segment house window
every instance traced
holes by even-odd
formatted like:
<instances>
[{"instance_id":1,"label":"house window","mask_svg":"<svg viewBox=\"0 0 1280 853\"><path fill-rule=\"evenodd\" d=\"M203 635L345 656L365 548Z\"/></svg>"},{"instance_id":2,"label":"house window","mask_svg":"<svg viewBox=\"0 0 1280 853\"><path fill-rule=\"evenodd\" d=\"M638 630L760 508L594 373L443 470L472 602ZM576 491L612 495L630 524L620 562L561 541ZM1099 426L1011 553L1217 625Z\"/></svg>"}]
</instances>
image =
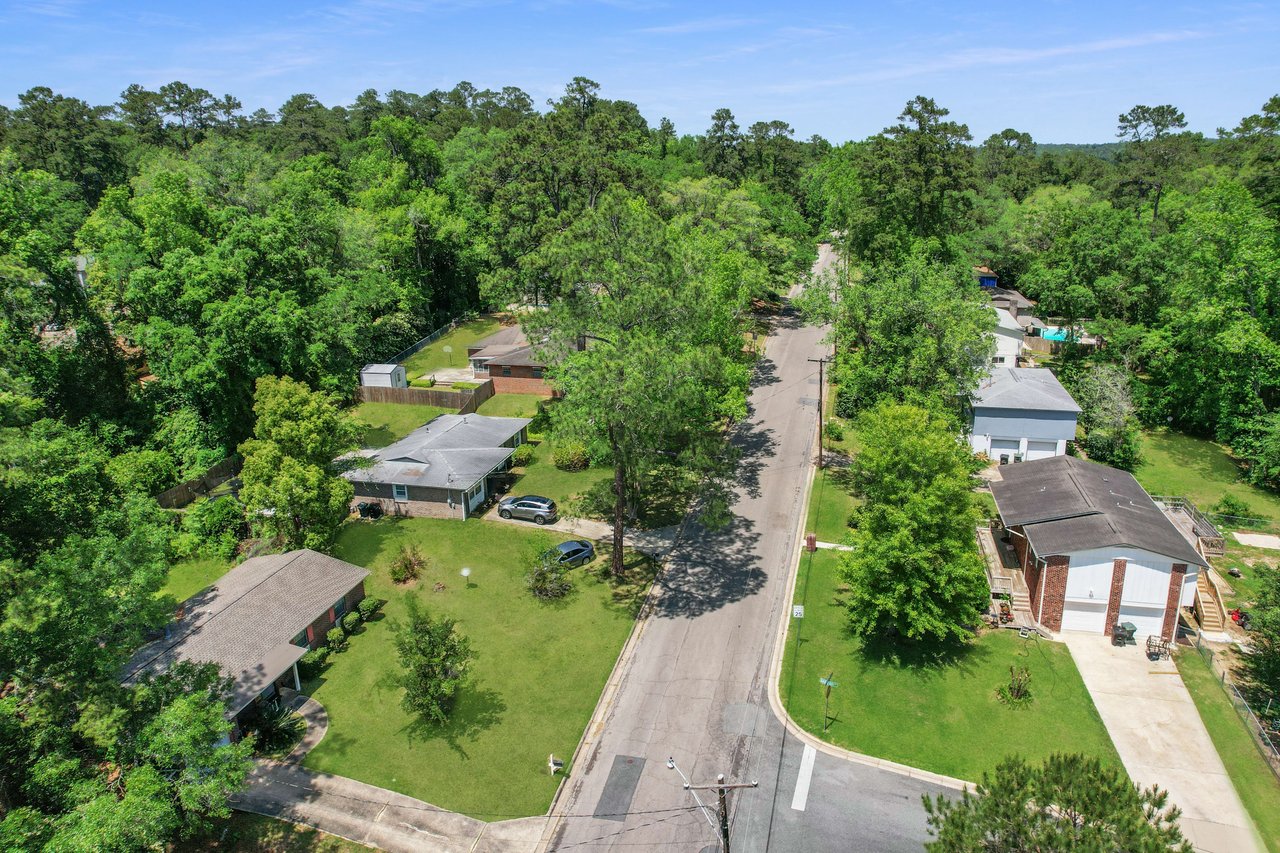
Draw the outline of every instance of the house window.
<instances>
[{"instance_id":1,"label":"house window","mask_svg":"<svg viewBox=\"0 0 1280 853\"><path fill-rule=\"evenodd\" d=\"M309 645L309 640L307 630L305 629L300 632L290 641L292 645L299 646L304 646Z\"/></svg>"},{"instance_id":2,"label":"house window","mask_svg":"<svg viewBox=\"0 0 1280 853\"><path fill-rule=\"evenodd\" d=\"M347 607L345 596L337 601L333 606L334 620L336 622L345 614Z\"/></svg>"},{"instance_id":3,"label":"house window","mask_svg":"<svg viewBox=\"0 0 1280 853\"><path fill-rule=\"evenodd\" d=\"M992 358L992 364L1003 364L1006 360L1004 356L996 356Z\"/></svg>"},{"instance_id":4,"label":"house window","mask_svg":"<svg viewBox=\"0 0 1280 853\"><path fill-rule=\"evenodd\" d=\"M408 501L408 490L407 485L397 484L393 484L392 488L393 494L393 499L397 501Z\"/></svg>"},{"instance_id":5,"label":"house window","mask_svg":"<svg viewBox=\"0 0 1280 853\"><path fill-rule=\"evenodd\" d=\"M532 374L533 378L538 379L543 378L543 367L532 367Z\"/></svg>"},{"instance_id":6,"label":"house window","mask_svg":"<svg viewBox=\"0 0 1280 853\"><path fill-rule=\"evenodd\" d=\"M511 376L511 370L510 366L503 366L502 371L502 376L507 377Z\"/></svg>"}]
</instances>

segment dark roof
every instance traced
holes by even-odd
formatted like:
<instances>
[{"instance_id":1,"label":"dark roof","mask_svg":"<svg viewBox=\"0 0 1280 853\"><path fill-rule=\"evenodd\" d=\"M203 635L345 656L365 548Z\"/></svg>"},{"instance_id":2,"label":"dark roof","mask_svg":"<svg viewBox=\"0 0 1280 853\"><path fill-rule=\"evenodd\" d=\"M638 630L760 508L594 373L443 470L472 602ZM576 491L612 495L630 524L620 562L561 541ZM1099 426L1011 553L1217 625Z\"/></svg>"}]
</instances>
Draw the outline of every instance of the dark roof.
<instances>
[{"instance_id":1,"label":"dark roof","mask_svg":"<svg viewBox=\"0 0 1280 853\"><path fill-rule=\"evenodd\" d=\"M487 364L490 369L496 366L532 366L536 367L544 365L544 361L535 354L533 347L529 345L513 349L507 352L495 355L487 360ZM483 352L476 355L483 357Z\"/></svg>"},{"instance_id":2,"label":"dark roof","mask_svg":"<svg viewBox=\"0 0 1280 853\"><path fill-rule=\"evenodd\" d=\"M1052 372L1046 368L1023 368L993 367L974 393L973 404L974 408L991 408L1042 411L1060 411L1078 413L1082 410Z\"/></svg>"},{"instance_id":3,"label":"dark roof","mask_svg":"<svg viewBox=\"0 0 1280 853\"><path fill-rule=\"evenodd\" d=\"M1203 558L1129 473L1066 455L1001 467L1002 479L990 486L1005 527L1021 527L1039 556L1068 553L1085 549L1121 545L1139 548L1190 564L1207 565Z\"/></svg>"},{"instance_id":4,"label":"dark roof","mask_svg":"<svg viewBox=\"0 0 1280 853\"><path fill-rule=\"evenodd\" d=\"M371 466L347 471L342 476L355 481L450 489L465 491L499 467L512 455L513 448L503 446L529 425L530 419L475 415L442 414L390 446L365 454L375 462Z\"/></svg>"},{"instance_id":5,"label":"dark roof","mask_svg":"<svg viewBox=\"0 0 1280 853\"><path fill-rule=\"evenodd\" d=\"M140 648L126 664L121 681L130 685L149 675L160 675L179 661L212 662L235 681L233 694L228 703L228 713L233 717L308 650L290 642L369 575L367 569L306 549L252 558L230 570L212 586L183 602L180 619L165 628L165 636Z\"/></svg>"},{"instance_id":6,"label":"dark roof","mask_svg":"<svg viewBox=\"0 0 1280 853\"><path fill-rule=\"evenodd\" d=\"M518 347L528 345L528 338L519 324L509 326L505 326L495 333L480 340L468 346L468 352L475 356L481 351L490 347Z\"/></svg>"}]
</instances>

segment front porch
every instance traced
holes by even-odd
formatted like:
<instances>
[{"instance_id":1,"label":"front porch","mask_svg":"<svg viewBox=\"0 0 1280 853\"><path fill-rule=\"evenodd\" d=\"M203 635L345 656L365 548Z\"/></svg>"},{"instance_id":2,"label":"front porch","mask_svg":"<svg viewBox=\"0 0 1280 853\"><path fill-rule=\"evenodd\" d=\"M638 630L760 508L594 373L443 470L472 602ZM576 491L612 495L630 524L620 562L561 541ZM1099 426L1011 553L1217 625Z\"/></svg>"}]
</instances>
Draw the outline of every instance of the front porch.
<instances>
[{"instance_id":1,"label":"front porch","mask_svg":"<svg viewBox=\"0 0 1280 853\"><path fill-rule=\"evenodd\" d=\"M987 578L991 592L989 615L995 618L995 626L1041 631L1032 611L1030 594L1017 556L1011 544L1003 539L987 525L977 527L976 534L980 551L983 556ZM1008 601L1011 620L1000 621L1000 603Z\"/></svg>"}]
</instances>

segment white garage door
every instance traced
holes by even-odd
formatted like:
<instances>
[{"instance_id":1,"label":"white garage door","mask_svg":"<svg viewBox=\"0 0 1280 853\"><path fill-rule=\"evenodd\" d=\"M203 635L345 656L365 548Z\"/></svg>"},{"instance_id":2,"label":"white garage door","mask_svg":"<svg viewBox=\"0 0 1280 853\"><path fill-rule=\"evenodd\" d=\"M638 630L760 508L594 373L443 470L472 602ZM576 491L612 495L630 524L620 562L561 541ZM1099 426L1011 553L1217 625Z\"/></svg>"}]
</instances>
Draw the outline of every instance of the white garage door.
<instances>
[{"instance_id":1,"label":"white garage door","mask_svg":"<svg viewBox=\"0 0 1280 853\"><path fill-rule=\"evenodd\" d=\"M1016 452L1020 449L1020 439L991 438L991 448L993 452L1007 452L1011 453Z\"/></svg>"},{"instance_id":2,"label":"white garage door","mask_svg":"<svg viewBox=\"0 0 1280 853\"><path fill-rule=\"evenodd\" d=\"M1075 631L1097 633L1104 633L1107 606L1106 602L1087 602L1067 601L1064 606L1062 624L1062 631Z\"/></svg>"},{"instance_id":3,"label":"white garage door","mask_svg":"<svg viewBox=\"0 0 1280 853\"><path fill-rule=\"evenodd\" d=\"M1032 461L1040 459L1049 458L1057 455L1057 442L1053 441L1028 441L1026 457L1027 461Z\"/></svg>"},{"instance_id":4,"label":"white garage door","mask_svg":"<svg viewBox=\"0 0 1280 853\"><path fill-rule=\"evenodd\" d=\"M1163 625L1164 607L1155 608L1121 604L1118 620L1121 623L1128 622L1137 626L1136 637L1144 637L1151 634L1160 635Z\"/></svg>"}]
</instances>

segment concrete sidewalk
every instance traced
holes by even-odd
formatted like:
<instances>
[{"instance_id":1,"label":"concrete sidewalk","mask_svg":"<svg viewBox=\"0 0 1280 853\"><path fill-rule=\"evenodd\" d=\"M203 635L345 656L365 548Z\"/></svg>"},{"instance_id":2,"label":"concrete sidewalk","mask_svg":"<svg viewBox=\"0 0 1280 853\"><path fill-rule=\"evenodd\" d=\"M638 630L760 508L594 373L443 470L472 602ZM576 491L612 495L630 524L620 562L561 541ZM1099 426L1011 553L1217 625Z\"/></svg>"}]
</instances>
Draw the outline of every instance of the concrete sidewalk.
<instances>
[{"instance_id":1,"label":"concrete sidewalk","mask_svg":"<svg viewBox=\"0 0 1280 853\"><path fill-rule=\"evenodd\" d=\"M1114 647L1108 638L1100 635L1066 632L1060 635L1068 647L1122 761L1132 780L1144 787L1158 785L1183 812L1180 824L1184 834L1197 850L1213 853L1244 853L1262 850L1260 839L1231 782L1195 706L1172 660L1150 661L1141 646Z\"/></svg>"},{"instance_id":2,"label":"concrete sidewalk","mask_svg":"<svg viewBox=\"0 0 1280 853\"><path fill-rule=\"evenodd\" d=\"M450 853L526 853L534 850L548 819L544 816L515 819L489 823L445 810L401 794L342 777L314 773L293 764L259 760L251 774L249 788L232 799L232 808L311 826L328 833L394 853L417 853L428 850Z\"/></svg>"}]
</instances>

